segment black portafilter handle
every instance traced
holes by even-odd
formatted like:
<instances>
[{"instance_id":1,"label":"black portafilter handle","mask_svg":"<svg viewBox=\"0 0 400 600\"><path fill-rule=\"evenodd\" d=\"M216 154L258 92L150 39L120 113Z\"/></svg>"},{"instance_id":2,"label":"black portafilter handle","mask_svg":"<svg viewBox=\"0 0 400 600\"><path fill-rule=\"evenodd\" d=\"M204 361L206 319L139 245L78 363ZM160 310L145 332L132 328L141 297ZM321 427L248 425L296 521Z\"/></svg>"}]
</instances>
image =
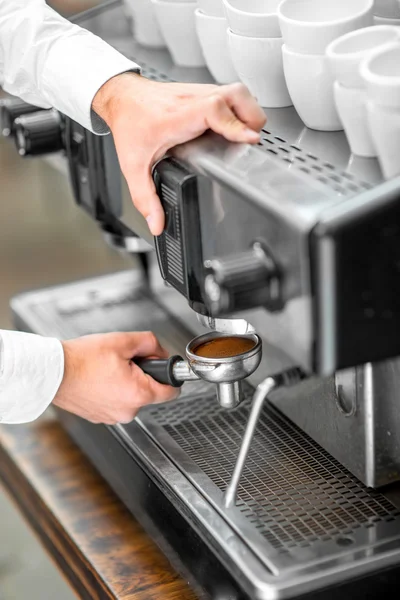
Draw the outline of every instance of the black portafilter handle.
<instances>
[{"instance_id":1,"label":"black portafilter handle","mask_svg":"<svg viewBox=\"0 0 400 600\"><path fill-rule=\"evenodd\" d=\"M183 361L182 357L178 355L175 355L167 359L157 359L137 358L133 361L147 374L150 375L153 379L159 383L171 386L177 388L182 386L183 381L177 380L174 374L174 367L176 363Z\"/></svg>"}]
</instances>

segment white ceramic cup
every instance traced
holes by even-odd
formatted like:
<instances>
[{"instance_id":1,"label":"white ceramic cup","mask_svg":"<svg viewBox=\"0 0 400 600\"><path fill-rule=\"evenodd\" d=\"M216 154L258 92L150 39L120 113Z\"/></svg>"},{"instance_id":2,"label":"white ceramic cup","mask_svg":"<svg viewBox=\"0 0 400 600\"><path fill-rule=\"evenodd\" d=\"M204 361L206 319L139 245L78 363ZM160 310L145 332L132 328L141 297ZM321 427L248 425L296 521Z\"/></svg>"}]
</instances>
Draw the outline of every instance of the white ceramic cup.
<instances>
[{"instance_id":1,"label":"white ceramic cup","mask_svg":"<svg viewBox=\"0 0 400 600\"><path fill-rule=\"evenodd\" d=\"M374 16L373 19L375 25L385 25L400 26L400 18L386 18L384 17Z\"/></svg>"},{"instance_id":2,"label":"white ceramic cup","mask_svg":"<svg viewBox=\"0 0 400 600\"><path fill-rule=\"evenodd\" d=\"M381 17L392 18L400 18L400 5L399 0L374 0L374 15Z\"/></svg>"},{"instance_id":3,"label":"white ceramic cup","mask_svg":"<svg viewBox=\"0 0 400 600\"><path fill-rule=\"evenodd\" d=\"M205 14L211 16L221 17L225 17L223 2L222 0L197 0L197 4L199 9Z\"/></svg>"},{"instance_id":4,"label":"white ceramic cup","mask_svg":"<svg viewBox=\"0 0 400 600\"><path fill-rule=\"evenodd\" d=\"M238 76L234 68L228 46L227 30L228 28L226 19L224 18L207 15L198 8L195 13L196 19L196 28L200 43L207 66L211 74L218 83L225 84L231 83L239 80Z\"/></svg>"},{"instance_id":5,"label":"white ceramic cup","mask_svg":"<svg viewBox=\"0 0 400 600\"><path fill-rule=\"evenodd\" d=\"M305 125L311 129L322 131L338 131L343 129L336 107L333 92L334 79L328 64L328 58L324 55L312 55L295 52L284 45L282 49L284 70L288 89L294 106Z\"/></svg>"},{"instance_id":6,"label":"white ceramic cup","mask_svg":"<svg viewBox=\"0 0 400 600\"><path fill-rule=\"evenodd\" d=\"M285 45L290 49L302 53L318 55L323 54L330 43L340 36L354 30L373 25L373 0L283 0L278 9L278 14L281 30Z\"/></svg>"},{"instance_id":7,"label":"white ceramic cup","mask_svg":"<svg viewBox=\"0 0 400 600\"><path fill-rule=\"evenodd\" d=\"M354 88L364 88L364 83L360 73L360 66L363 60L367 58L380 48L393 43L400 39L400 30L395 27L387 26L374 26L359 30L354 31L339 38L329 45L326 52L331 69L337 81L345 87Z\"/></svg>"},{"instance_id":8,"label":"white ceramic cup","mask_svg":"<svg viewBox=\"0 0 400 600\"><path fill-rule=\"evenodd\" d=\"M398 110L380 106L372 102L367 102L367 109L370 130L375 146L377 150L378 158L383 174L386 180L400 175L400 107Z\"/></svg>"},{"instance_id":9,"label":"white ceramic cup","mask_svg":"<svg viewBox=\"0 0 400 600\"><path fill-rule=\"evenodd\" d=\"M195 16L195 12L197 4L193 2L188 3L165 1L167 0L152 0L155 10L156 17L161 31L163 35L174 62L180 66L195 67L205 66L205 62L196 31Z\"/></svg>"},{"instance_id":10,"label":"white ceramic cup","mask_svg":"<svg viewBox=\"0 0 400 600\"><path fill-rule=\"evenodd\" d=\"M379 105L391 107L400 111L400 41L390 46L383 48L375 53L361 64L360 72L365 84L369 100Z\"/></svg>"},{"instance_id":11,"label":"white ceramic cup","mask_svg":"<svg viewBox=\"0 0 400 600\"><path fill-rule=\"evenodd\" d=\"M277 12L277 9L281 0L223 0L226 15L229 27L233 32L242 35L253 37L268 37L270 38L281 37L281 34Z\"/></svg>"},{"instance_id":12,"label":"white ceramic cup","mask_svg":"<svg viewBox=\"0 0 400 600\"><path fill-rule=\"evenodd\" d=\"M247 87L262 107L274 108L291 106L292 102L289 95L283 72L282 53L282 38L255 38L247 36L241 36L228 29L228 39L233 65L240 79Z\"/></svg>"},{"instance_id":13,"label":"white ceramic cup","mask_svg":"<svg viewBox=\"0 0 400 600\"><path fill-rule=\"evenodd\" d=\"M134 36L137 42L142 45L147 47L160 48L165 47L166 43L158 25L155 14L154 7L151 0L124 0L125 9L128 14L132 17L134 26Z\"/></svg>"},{"instance_id":14,"label":"white ceramic cup","mask_svg":"<svg viewBox=\"0 0 400 600\"><path fill-rule=\"evenodd\" d=\"M377 153L369 127L366 104L367 100L366 90L360 89L345 88L337 80L334 85L334 96L337 110L345 131L349 144L352 153L358 156L365 157L376 157Z\"/></svg>"}]
</instances>

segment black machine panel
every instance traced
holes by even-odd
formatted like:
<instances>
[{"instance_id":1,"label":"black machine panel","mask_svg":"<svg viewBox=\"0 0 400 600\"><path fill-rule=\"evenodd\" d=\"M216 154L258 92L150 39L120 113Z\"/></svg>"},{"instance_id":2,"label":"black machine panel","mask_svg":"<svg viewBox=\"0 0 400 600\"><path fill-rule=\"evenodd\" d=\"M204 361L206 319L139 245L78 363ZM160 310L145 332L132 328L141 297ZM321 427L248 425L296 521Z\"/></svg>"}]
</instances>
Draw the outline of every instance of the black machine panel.
<instances>
[{"instance_id":1,"label":"black machine panel","mask_svg":"<svg viewBox=\"0 0 400 600\"><path fill-rule=\"evenodd\" d=\"M378 200L372 193L366 193L364 202L350 201L327 214L313 232L311 239L311 258L313 283L315 328L318 333L316 341L315 371L323 370L324 365L331 364L335 370L359 364L383 360L400 354L400 194L394 181L381 186L381 193Z\"/></svg>"},{"instance_id":2,"label":"black machine panel","mask_svg":"<svg viewBox=\"0 0 400 600\"><path fill-rule=\"evenodd\" d=\"M65 138L70 177L76 202L97 221L103 222L109 219L121 217L122 210L120 177L119 172L119 165L112 136L99 137L89 132L80 125L67 118Z\"/></svg>"},{"instance_id":3,"label":"black machine panel","mask_svg":"<svg viewBox=\"0 0 400 600\"><path fill-rule=\"evenodd\" d=\"M176 288L186 298L193 309L202 314L206 313L202 290L202 283L204 279L204 268L202 256L202 251L197 179L198 178L183 165L174 159L170 158L161 161L154 169L154 176L157 192L165 212L165 225L164 232L154 240L160 269L163 278Z\"/></svg>"}]
</instances>

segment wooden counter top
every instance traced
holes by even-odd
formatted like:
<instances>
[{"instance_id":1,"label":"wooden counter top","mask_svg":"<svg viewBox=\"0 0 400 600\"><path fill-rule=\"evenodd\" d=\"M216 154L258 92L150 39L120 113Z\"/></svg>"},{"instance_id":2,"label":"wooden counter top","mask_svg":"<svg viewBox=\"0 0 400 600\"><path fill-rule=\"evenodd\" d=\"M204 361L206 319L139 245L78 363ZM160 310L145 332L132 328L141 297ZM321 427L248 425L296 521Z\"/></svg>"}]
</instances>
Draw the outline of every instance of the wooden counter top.
<instances>
[{"instance_id":1,"label":"wooden counter top","mask_svg":"<svg viewBox=\"0 0 400 600\"><path fill-rule=\"evenodd\" d=\"M167 560L81 452L69 438L55 418L49 417L29 425L11 426L0 426L0 479L24 516L80 598L87 599L147 600L195 600L195 596L188 586L173 570Z\"/></svg>"}]
</instances>

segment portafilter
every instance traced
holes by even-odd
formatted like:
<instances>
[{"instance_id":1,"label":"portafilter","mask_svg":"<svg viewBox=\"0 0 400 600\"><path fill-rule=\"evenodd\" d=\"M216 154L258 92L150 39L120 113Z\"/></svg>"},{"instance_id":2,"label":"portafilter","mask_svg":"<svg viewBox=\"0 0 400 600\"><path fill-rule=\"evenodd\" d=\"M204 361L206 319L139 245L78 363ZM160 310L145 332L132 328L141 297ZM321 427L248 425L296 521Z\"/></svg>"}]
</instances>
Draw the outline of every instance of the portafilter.
<instances>
[{"instance_id":1,"label":"portafilter","mask_svg":"<svg viewBox=\"0 0 400 600\"><path fill-rule=\"evenodd\" d=\"M215 332L209 332L193 339L186 347L186 360L176 355L166 359L135 359L135 363L146 373L153 377L158 382L180 388L185 381L203 380L217 385L217 395L219 403L223 408L230 409L235 408L243 399L241 381L251 375L259 366L262 355L262 342L258 335L254 334L238 335L232 335Z\"/></svg>"}]
</instances>

